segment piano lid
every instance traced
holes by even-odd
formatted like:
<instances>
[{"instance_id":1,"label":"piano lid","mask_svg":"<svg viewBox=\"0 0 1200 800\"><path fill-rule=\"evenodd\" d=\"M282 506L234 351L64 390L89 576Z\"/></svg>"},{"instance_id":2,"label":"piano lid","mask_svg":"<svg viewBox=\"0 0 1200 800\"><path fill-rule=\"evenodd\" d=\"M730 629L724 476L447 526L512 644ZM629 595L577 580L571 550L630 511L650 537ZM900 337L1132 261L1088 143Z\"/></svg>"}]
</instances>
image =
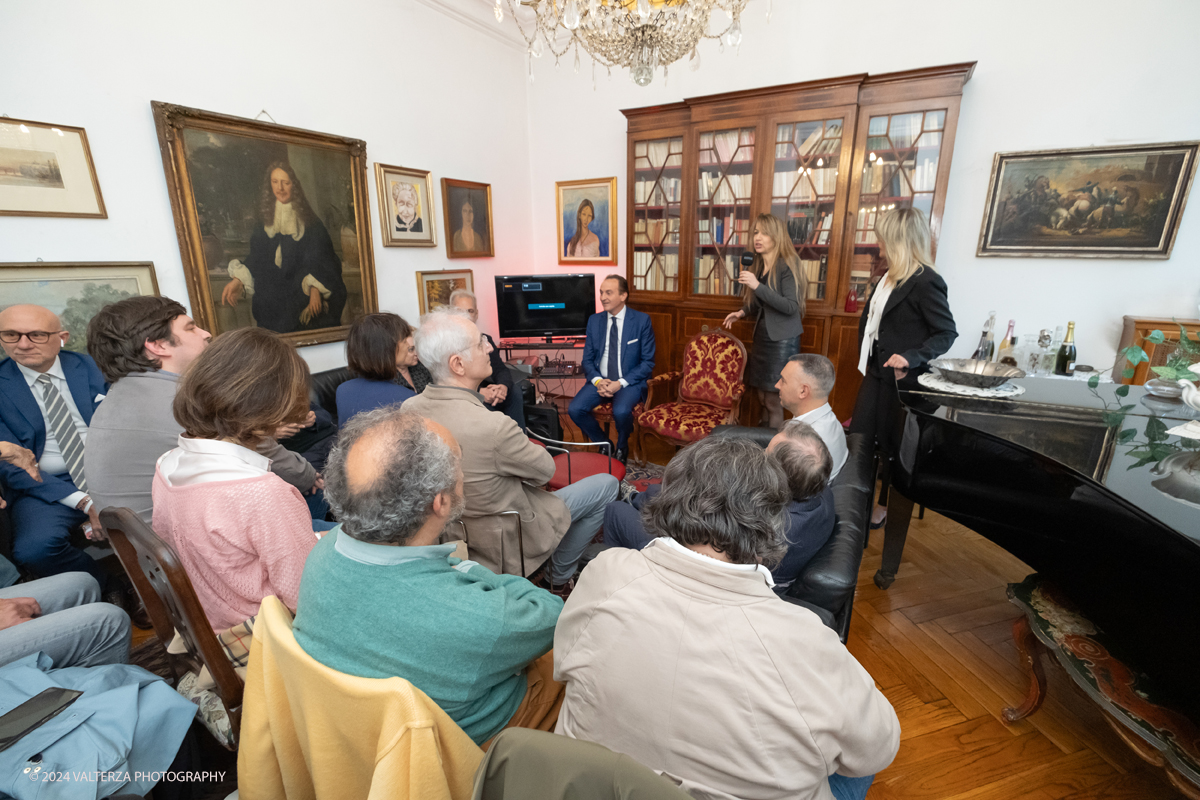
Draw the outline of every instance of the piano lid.
<instances>
[{"instance_id":1,"label":"piano lid","mask_svg":"<svg viewBox=\"0 0 1200 800\"><path fill-rule=\"evenodd\" d=\"M1167 434L1168 430L1200 417L1200 413L1179 401L1163 400L1147 393L1143 386L1130 386L1126 397L1116 396L1118 385L1105 383L1091 389L1085 381L1035 377L1012 381L1026 389L1023 395L999 399L956 396L906 382L900 384L900 399L910 410L950 420L1016 443L1062 463L1106 487L1110 492L1200 545L1200 441Z\"/></svg>"}]
</instances>

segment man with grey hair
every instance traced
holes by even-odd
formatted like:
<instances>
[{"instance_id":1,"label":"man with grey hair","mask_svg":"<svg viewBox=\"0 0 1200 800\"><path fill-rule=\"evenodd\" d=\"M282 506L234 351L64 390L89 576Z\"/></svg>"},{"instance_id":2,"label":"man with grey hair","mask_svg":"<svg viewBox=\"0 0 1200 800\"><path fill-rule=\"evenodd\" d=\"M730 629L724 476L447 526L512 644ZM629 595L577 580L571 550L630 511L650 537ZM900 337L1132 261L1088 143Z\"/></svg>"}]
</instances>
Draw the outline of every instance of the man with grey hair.
<instances>
[{"instance_id":1,"label":"man with grey hair","mask_svg":"<svg viewBox=\"0 0 1200 800\"><path fill-rule=\"evenodd\" d=\"M553 658L549 651L562 600L517 576L497 575L477 563L454 558L454 544L437 544L443 533L458 520L464 508L461 452L449 430L396 405L357 415L344 426L326 465L326 494L341 523L310 552L301 580L294 630L297 642L314 660L342 673L376 679L400 676L425 692L479 745L509 726L550 729L556 720L562 687L552 679Z\"/></svg>"},{"instance_id":2,"label":"man with grey hair","mask_svg":"<svg viewBox=\"0 0 1200 800\"><path fill-rule=\"evenodd\" d=\"M470 318L458 311L441 309L424 317L415 339L419 356L436 381L405 406L447 427L462 446L466 506L464 514L471 556L496 572L515 571L528 576L548 560L541 584L556 593L569 594L577 567L587 546L601 527L605 506L617 497L619 482L611 474L594 475L552 493L539 488L552 478L556 464L546 449L533 443L509 417L489 413L477 389L491 371L489 343ZM519 512L523 537L524 563L509 567L503 560L504 512ZM518 549L509 544L508 552Z\"/></svg>"},{"instance_id":3,"label":"man with grey hair","mask_svg":"<svg viewBox=\"0 0 1200 800\"><path fill-rule=\"evenodd\" d=\"M492 350L490 358L493 373L481 382L479 392L489 410L501 411L514 420L522 430L526 427L522 397L514 383L511 373L500 357L495 342L489 334L483 333ZM477 326L479 317L476 295L467 289L455 289L450 295L449 306L464 312Z\"/></svg>"},{"instance_id":4,"label":"man with grey hair","mask_svg":"<svg viewBox=\"0 0 1200 800\"><path fill-rule=\"evenodd\" d=\"M605 745L673 779L695 797L804 799L863 797L874 773L890 764L899 747L900 727L896 714L871 677L814 612L776 597L766 567L783 553L789 485L782 469L761 447L743 438L710 437L685 448L667 465L662 491L645 506L646 522L655 539L641 551L617 548L604 551L587 567L560 617L555 633L555 678L567 684L556 733Z\"/></svg>"},{"instance_id":5,"label":"man with grey hair","mask_svg":"<svg viewBox=\"0 0 1200 800\"><path fill-rule=\"evenodd\" d=\"M834 386L835 372L833 365L828 358L817 354L803 353L791 357L784 367L776 387L779 391L781 405L793 414L793 419L786 423L805 422L812 427L825 443L833 460L831 478L836 476L849 457L845 431L829 405L828 398Z\"/></svg>"}]
</instances>

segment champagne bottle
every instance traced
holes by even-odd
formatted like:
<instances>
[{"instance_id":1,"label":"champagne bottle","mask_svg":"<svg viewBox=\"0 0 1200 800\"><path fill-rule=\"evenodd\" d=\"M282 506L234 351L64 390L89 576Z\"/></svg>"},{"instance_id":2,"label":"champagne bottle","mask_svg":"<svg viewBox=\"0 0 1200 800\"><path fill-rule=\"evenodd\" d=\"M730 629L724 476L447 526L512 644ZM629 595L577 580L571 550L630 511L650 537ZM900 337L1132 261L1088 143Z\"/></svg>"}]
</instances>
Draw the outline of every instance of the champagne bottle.
<instances>
[{"instance_id":1,"label":"champagne bottle","mask_svg":"<svg viewBox=\"0 0 1200 800\"><path fill-rule=\"evenodd\" d=\"M995 311L991 311L988 319L984 326L979 344L972 357L974 360L990 361L994 352L994 346L993 333L995 325Z\"/></svg>"},{"instance_id":2,"label":"champagne bottle","mask_svg":"<svg viewBox=\"0 0 1200 800\"><path fill-rule=\"evenodd\" d=\"M1075 323L1071 320L1068 324L1066 336L1057 353L1054 371L1056 375L1073 376L1077 354L1073 340Z\"/></svg>"},{"instance_id":3,"label":"champagne bottle","mask_svg":"<svg viewBox=\"0 0 1200 800\"><path fill-rule=\"evenodd\" d=\"M1001 341L997 352L996 361L1015 366L1015 361L1012 357L1012 350L1016 344L1016 338L1013 334L1016 320L1010 319L1008 324L1007 331L1004 337ZM1004 362L1005 357L1009 358L1009 362Z\"/></svg>"}]
</instances>

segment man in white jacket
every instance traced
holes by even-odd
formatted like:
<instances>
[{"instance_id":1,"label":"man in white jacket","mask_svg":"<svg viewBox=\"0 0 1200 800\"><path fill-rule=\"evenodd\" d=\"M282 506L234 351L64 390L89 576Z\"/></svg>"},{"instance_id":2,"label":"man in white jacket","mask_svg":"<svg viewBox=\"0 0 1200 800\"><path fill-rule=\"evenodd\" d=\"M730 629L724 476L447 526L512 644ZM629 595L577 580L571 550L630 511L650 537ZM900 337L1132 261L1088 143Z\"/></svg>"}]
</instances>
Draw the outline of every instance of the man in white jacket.
<instances>
[{"instance_id":1,"label":"man in white jacket","mask_svg":"<svg viewBox=\"0 0 1200 800\"><path fill-rule=\"evenodd\" d=\"M554 643L555 679L568 685L556 732L600 743L672 778L696 798L755 800L862 800L874 774L889 765L899 748L900 726L894 711L869 674L816 615L775 595L768 567L784 553L788 486L782 471L759 446L742 439L710 438L685 448L667 467L661 492L644 509L650 533L658 537L640 551L616 548L603 552L583 573L557 624Z\"/></svg>"}]
</instances>

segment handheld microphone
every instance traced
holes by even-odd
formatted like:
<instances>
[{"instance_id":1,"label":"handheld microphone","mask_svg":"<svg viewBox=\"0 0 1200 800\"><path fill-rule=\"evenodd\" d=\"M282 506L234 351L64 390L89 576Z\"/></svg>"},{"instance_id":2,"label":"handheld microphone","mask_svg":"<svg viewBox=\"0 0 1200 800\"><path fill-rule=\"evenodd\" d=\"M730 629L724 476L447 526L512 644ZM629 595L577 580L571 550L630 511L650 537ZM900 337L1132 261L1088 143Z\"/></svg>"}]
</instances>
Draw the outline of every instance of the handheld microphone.
<instances>
[{"instance_id":1,"label":"handheld microphone","mask_svg":"<svg viewBox=\"0 0 1200 800\"><path fill-rule=\"evenodd\" d=\"M755 258L753 253L746 251L741 256L741 265L748 269L753 266Z\"/></svg>"}]
</instances>

